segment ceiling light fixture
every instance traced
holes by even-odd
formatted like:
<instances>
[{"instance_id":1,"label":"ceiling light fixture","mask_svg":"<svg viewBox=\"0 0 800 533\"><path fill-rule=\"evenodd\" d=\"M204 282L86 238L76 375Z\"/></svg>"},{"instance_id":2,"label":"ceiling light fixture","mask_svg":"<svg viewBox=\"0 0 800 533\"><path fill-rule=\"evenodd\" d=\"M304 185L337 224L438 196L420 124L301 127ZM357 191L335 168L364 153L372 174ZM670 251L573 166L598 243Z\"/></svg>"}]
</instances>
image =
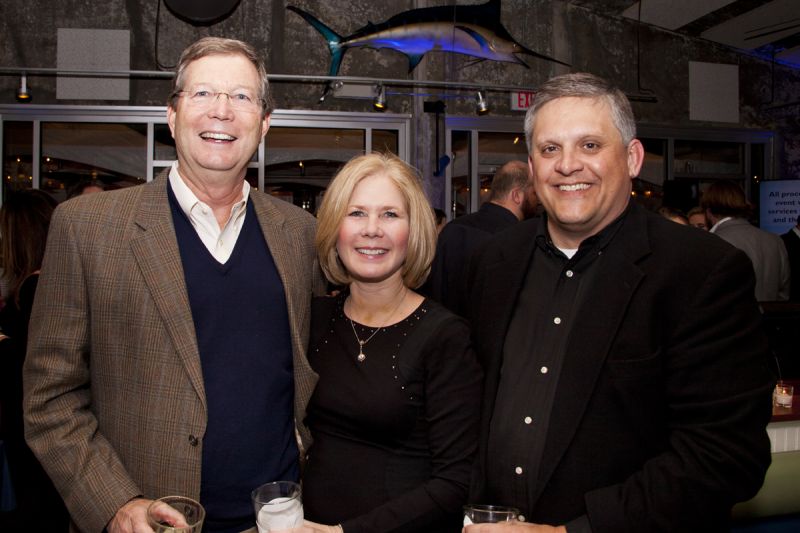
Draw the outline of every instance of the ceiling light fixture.
<instances>
[{"instance_id":1,"label":"ceiling light fixture","mask_svg":"<svg viewBox=\"0 0 800 533\"><path fill-rule=\"evenodd\" d=\"M483 91L479 90L476 95L476 113L479 115L486 115L489 111L489 107Z\"/></svg>"},{"instance_id":2,"label":"ceiling light fixture","mask_svg":"<svg viewBox=\"0 0 800 533\"><path fill-rule=\"evenodd\" d=\"M16 94L16 100L21 103L27 103L31 101L32 97L27 88L27 78L26 73L22 73L21 77L20 86Z\"/></svg>"},{"instance_id":3,"label":"ceiling light fixture","mask_svg":"<svg viewBox=\"0 0 800 533\"><path fill-rule=\"evenodd\" d=\"M384 111L386 108L386 94L385 87L382 83L375 86L376 95L373 101L373 108L378 111Z\"/></svg>"}]
</instances>

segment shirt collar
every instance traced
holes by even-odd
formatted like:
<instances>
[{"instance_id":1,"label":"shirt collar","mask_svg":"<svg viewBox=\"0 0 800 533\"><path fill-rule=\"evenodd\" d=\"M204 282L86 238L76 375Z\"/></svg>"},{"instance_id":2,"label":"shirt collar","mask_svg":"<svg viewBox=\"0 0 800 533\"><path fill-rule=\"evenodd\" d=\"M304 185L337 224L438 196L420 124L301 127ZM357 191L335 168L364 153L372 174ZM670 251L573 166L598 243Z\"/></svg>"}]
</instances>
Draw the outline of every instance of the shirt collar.
<instances>
[{"instance_id":1,"label":"shirt collar","mask_svg":"<svg viewBox=\"0 0 800 533\"><path fill-rule=\"evenodd\" d=\"M598 233L583 240L580 244L577 252L573 257L568 259L576 261L587 254L592 250L603 250L608 246L619 229L622 225L625 218L631 209L631 204L629 203L619 217L610 223ZM566 258L566 255L557 248L550 237L547 225L547 212L542 215L537 230L536 237L536 243L539 248L550 253L554 253L559 256Z\"/></svg>"},{"instance_id":2,"label":"shirt collar","mask_svg":"<svg viewBox=\"0 0 800 533\"><path fill-rule=\"evenodd\" d=\"M169 182L174 193L179 206L186 216L191 218L192 209L199 204L207 206L199 200L180 175L178 171L178 163L176 160L172 165L169 174ZM244 180L241 200L232 206L235 208L246 202L249 197L250 186L246 179Z\"/></svg>"},{"instance_id":3,"label":"shirt collar","mask_svg":"<svg viewBox=\"0 0 800 533\"><path fill-rule=\"evenodd\" d=\"M719 226L720 226L727 221L732 219L733 218L729 216L721 219L712 226L709 230L710 233L715 233L715 232Z\"/></svg>"}]
</instances>

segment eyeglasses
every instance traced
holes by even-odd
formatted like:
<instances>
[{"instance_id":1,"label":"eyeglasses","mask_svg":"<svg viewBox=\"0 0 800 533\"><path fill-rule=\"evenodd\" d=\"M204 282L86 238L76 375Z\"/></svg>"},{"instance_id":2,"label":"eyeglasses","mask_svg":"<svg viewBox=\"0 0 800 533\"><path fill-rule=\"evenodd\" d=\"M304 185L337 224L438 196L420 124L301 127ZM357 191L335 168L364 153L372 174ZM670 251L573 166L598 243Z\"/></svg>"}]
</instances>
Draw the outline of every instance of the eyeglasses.
<instances>
[{"instance_id":1,"label":"eyeglasses","mask_svg":"<svg viewBox=\"0 0 800 533\"><path fill-rule=\"evenodd\" d=\"M188 104L199 109L206 109L214 105L220 95L225 95L228 99L229 105L233 108L239 111L250 112L260 112L263 108L263 100L241 92L233 94L219 91L214 91L201 89L190 91L177 91L173 94L177 96L185 96Z\"/></svg>"}]
</instances>

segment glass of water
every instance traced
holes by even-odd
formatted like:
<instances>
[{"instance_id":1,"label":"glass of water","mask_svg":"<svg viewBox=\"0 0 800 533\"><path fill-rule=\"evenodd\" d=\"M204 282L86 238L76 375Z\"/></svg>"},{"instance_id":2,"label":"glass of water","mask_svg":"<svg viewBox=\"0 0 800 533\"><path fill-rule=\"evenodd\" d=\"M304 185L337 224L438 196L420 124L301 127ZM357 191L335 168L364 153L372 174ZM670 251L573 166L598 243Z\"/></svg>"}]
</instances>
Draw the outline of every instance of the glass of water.
<instances>
[{"instance_id":1,"label":"glass of water","mask_svg":"<svg viewBox=\"0 0 800 533\"><path fill-rule=\"evenodd\" d=\"M148 506L147 515L148 522L155 533L200 533L205 515L204 509L200 503L190 498L182 496L167 496L155 500Z\"/></svg>"},{"instance_id":2,"label":"glass of water","mask_svg":"<svg viewBox=\"0 0 800 533\"><path fill-rule=\"evenodd\" d=\"M251 495L256 516L256 522L259 533L268 533L302 526L304 517L302 504L301 489L300 484L289 481L275 481L261 486L254 490Z\"/></svg>"},{"instance_id":3,"label":"glass of water","mask_svg":"<svg viewBox=\"0 0 800 533\"><path fill-rule=\"evenodd\" d=\"M482 523L492 523L511 522L515 520L519 514L519 510L513 507L490 505L471 504L464 506L464 526L468 525Z\"/></svg>"}]
</instances>

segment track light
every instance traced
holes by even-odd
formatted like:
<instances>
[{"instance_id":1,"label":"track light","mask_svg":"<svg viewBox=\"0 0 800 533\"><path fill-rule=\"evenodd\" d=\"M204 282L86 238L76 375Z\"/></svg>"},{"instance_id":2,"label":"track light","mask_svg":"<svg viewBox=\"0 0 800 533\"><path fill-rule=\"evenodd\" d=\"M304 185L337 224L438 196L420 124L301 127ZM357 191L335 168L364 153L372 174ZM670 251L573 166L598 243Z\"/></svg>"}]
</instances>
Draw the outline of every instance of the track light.
<instances>
[{"instance_id":1,"label":"track light","mask_svg":"<svg viewBox=\"0 0 800 533\"><path fill-rule=\"evenodd\" d=\"M489 107L484 95L483 91L479 90L476 95L476 113L479 115L486 115L489 111Z\"/></svg>"},{"instance_id":2,"label":"track light","mask_svg":"<svg viewBox=\"0 0 800 533\"><path fill-rule=\"evenodd\" d=\"M27 89L27 78L25 72L21 76L20 86L16 94L16 100L21 103L26 103L30 102L32 98L30 94Z\"/></svg>"},{"instance_id":3,"label":"track light","mask_svg":"<svg viewBox=\"0 0 800 533\"><path fill-rule=\"evenodd\" d=\"M383 84L378 84L375 89L377 93L373 100L373 108L378 111L384 111L386 108L386 95L385 88Z\"/></svg>"}]
</instances>

